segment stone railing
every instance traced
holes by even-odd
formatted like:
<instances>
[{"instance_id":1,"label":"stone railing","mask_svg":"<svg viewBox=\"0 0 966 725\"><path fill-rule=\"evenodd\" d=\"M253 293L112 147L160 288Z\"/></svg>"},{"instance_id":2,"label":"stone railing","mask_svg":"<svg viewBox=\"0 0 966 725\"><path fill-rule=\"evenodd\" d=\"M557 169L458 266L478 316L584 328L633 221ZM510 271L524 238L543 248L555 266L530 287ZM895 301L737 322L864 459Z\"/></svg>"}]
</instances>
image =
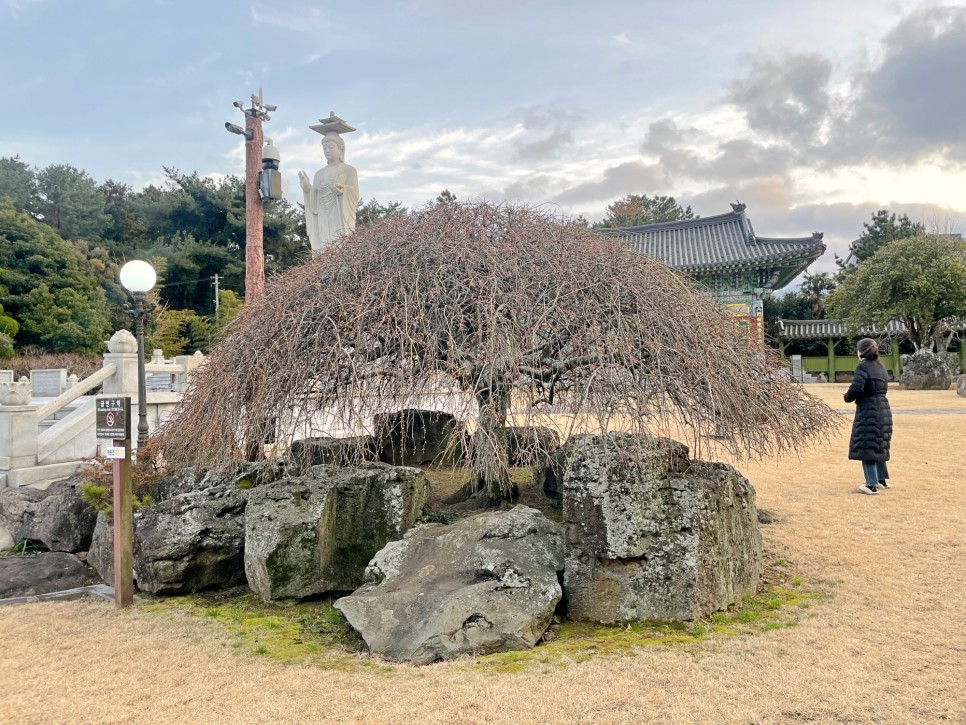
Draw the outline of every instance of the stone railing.
<instances>
[{"instance_id":1,"label":"stone railing","mask_svg":"<svg viewBox=\"0 0 966 725\"><path fill-rule=\"evenodd\" d=\"M136 342L131 334L122 330L112 338L101 369L81 382L61 371L45 371L47 380L64 380L66 389L51 400L35 400L30 380L23 378L14 382L11 375L0 375L0 486L18 486L68 475L83 464L83 460L96 457L111 441L97 439L95 435L95 395L88 394L100 386L102 395L131 397L133 421L138 417L137 398L138 386ZM179 356L167 361L157 352L145 366L146 377L156 385L146 384L146 413L150 434L170 416L188 387L191 375L205 360L204 355ZM55 392L52 386L44 392Z\"/></svg>"},{"instance_id":2,"label":"stone railing","mask_svg":"<svg viewBox=\"0 0 966 725\"><path fill-rule=\"evenodd\" d=\"M36 415L39 423L54 415L78 398L96 388L113 375L117 369L114 364L106 364L101 369L82 381L77 382L51 401L38 409ZM31 397L33 397L33 386L31 382Z\"/></svg>"}]
</instances>

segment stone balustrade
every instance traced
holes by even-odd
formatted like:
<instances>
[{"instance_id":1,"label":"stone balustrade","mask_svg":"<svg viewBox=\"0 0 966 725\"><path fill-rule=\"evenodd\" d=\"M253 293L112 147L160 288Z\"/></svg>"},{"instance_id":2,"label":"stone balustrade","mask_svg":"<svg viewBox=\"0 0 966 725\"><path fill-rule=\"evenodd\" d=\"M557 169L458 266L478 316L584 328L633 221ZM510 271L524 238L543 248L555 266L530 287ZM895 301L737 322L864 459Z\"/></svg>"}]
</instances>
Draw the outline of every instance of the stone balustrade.
<instances>
[{"instance_id":1,"label":"stone balustrade","mask_svg":"<svg viewBox=\"0 0 966 725\"><path fill-rule=\"evenodd\" d=\"M103 361L103 369L82 382L65 370L32 370L30 379L24 377L15 382L12 371L0 371L0 487L25 485L68 475L82 466L85 459L97 457L112 441L96 439L94 406L97 395L88 394L99 385L104 396L130 396L132 403L132 427L138 416L138 379L136 346L122 330L113 337ZM156 349L145 366L146 378L147 418L150 435L171 415L190 383L191 374L207 359L200 353L167 359Z\"/></svg>"}]
</instances>

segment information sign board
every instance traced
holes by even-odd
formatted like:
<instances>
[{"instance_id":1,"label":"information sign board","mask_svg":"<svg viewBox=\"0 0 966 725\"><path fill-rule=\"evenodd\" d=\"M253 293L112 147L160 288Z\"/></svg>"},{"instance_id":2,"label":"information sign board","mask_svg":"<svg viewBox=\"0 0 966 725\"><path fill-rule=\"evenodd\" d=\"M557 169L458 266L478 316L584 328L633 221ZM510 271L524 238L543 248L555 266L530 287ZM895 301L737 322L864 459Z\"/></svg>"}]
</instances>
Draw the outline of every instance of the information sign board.
<instances>
[{"instance_id":1,"label":"information sign board","mask_svg":"<svg viewBox=\"0 0 966 725\"><path fill-rule=\"evenodd\" d=\"M119 440L125 440L130 438L131 422L130 397L101 397L96 399L96 438Z\"/></svg>"}]
</instances>

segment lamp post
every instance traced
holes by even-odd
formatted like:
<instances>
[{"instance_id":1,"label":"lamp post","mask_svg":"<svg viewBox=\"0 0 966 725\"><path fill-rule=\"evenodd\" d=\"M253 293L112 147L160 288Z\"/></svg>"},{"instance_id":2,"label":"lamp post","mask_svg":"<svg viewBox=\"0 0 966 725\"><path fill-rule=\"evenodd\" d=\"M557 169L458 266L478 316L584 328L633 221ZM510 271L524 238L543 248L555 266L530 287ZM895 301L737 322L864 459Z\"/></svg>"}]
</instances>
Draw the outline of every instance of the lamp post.
<instances>
[{"instance_id":1,"label":"lamp post","mask_svg":"<svg viewBox=\"0 0 966 725\"><path fill-rule=\"evenodd\" d=\"M124 264L120 271L120 280L123 287L129 291L134 301L134 306L128 309L135 322L136 330L138 365L138 402L137 449L140 451L147 441L148 428L146 406L146 389L144 343L144 319L156 306L152 303L145 303L147 293L154 287L157 278L155 270L149 263L139 260L134 260Z\"/></svg>"}]
</instances>

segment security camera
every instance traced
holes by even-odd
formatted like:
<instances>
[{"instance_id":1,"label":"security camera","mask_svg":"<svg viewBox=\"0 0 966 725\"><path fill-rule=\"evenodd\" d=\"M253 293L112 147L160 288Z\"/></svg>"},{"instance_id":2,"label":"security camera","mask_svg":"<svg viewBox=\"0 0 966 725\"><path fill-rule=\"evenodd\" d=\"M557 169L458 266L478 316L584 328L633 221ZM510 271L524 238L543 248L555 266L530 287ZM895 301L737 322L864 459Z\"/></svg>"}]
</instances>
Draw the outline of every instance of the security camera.
<instances>
[{"instance_id":1,"label":"security camera","mask_svg":"<svg viewBox=\"0 0 966 725\"><path fill-rule=\"evenodd\" d=\"M243 109L243 105L244 105L242 101L235 101L234 103L233 101L233 106L240 109Z\"/></svg>"},{"instance_id":2,"label":"security camera","mask_svg":"<svg viewBox=\"0 0 966 725\"><path fill-rule=\"evenodd\" d=\"M266 104L264 107L266 111L270 112L274 112L278 109L276 105Z\"/></svg>"},{"instance_id":3,"label":"security camera","mask_svg":"<svg viewBox=\"0 0 966 725\"><path fill-rule=\"evenodd\" d=\"M230 132L235 134L244 136L246 140L252 140L255 132L251 129L244 129L237 125L230 122L225 122L225 128Z\"/></svg>"}]
</instances>

